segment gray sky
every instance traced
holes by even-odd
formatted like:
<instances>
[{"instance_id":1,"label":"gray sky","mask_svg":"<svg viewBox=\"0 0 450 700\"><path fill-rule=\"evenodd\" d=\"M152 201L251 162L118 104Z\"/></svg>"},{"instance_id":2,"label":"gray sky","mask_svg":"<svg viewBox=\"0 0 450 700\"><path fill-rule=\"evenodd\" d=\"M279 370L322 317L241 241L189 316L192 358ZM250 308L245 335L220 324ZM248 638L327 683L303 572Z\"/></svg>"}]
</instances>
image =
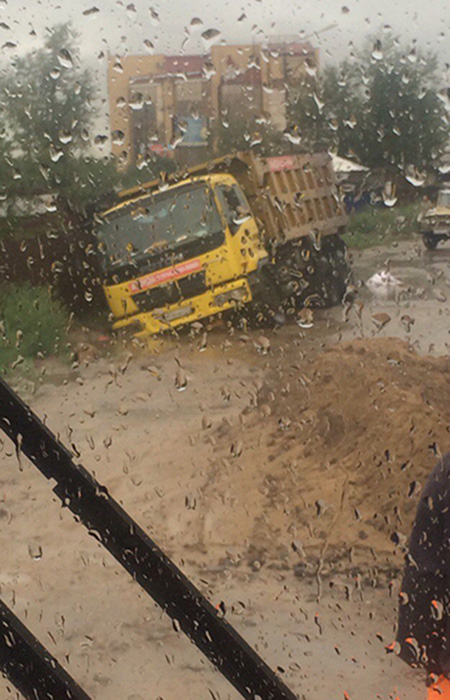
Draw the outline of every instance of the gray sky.
<instances>
[{"instance_id":1,"label":"gray sky","mask_svg":"<svg viewBox=\"0 0 450 700\"><path fill-rule=\"evenodd\" d=\"M41 45L47 29L57 23L71 20L80 33L80 48L83 58L96 68L99 83L105 95L106 64L100 53L114 53L201 53L208 50L209 44L200 36L207 28L221 31L214 41L261 43L272 35L289 35L301 38L310 36L310 41L321 49L321 61L326 63L345 58L354 45L359 46L366 36L383 28L400 35L406 43L418 42L422 48L437 51L442 66L450 62L450 0L344 0L340 3L333 0L176 0L62 0L51 2L47 0L0 0L0 61L10 61L17 54ZM316 36L313 34L335 23L335 27ZM190 25L194 18L201 20L203 24Z\"/></svg>"},{"instance_id":2,"label":"gray sky","mask_svg":"<svg viewBox=\"0 0 450 700\"><path fill-rule=\"evenodd\" d=\"M46 27L71 19L80 32L82 53L94 56L107 46L111 52L144 52L152 51L144 43L145 39L153 43L157 52L178 53L184 46L184 51L196 53L208 50L208 45L201 37L201 32L213 27L222 33L215 40L259 42L273 34L310 35L336 22L337 27L311 39L322 48L323 58L328 61L346 54L350 41L359 44L367 34L387 24L409 42L416 40L439 52L443 61L450 60L449 51L450 0L376 0L344 0L340 3L333 0L228 0L136 0L130 3L126 0L61 0L53 3L46 0L0 0L0 21L10 26L9 30L0 27L0 41L16 43L21 51L41 43ZM191 27L192 18L202 19L203 25ZM1 52L11 55L15 49L5 47ZM99 10L86 15L82 14L94 7ZM37 33L36 37L29 36L32 27Z\"/></svg>"}]
</instances>

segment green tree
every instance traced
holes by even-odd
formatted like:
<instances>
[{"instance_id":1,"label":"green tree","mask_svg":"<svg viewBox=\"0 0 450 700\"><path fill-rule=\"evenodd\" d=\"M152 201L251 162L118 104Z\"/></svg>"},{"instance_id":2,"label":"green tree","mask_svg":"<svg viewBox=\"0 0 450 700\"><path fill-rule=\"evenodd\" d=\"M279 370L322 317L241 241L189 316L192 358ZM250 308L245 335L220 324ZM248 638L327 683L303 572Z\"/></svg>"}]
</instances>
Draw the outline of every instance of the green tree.
<instances>
[{"instance_id":1,"label":"green tree","mask_svg":"<svg viewBox=\"0 0 450 700\"><path fill-rule=\"evenodd\" d=\"M293 145L297 145L307 151L317 151L330 148L335 143L335 136L330 118L330 106L326 98L327 94L325 89L327 75L312 80L307 75L296 85L290 87L288 94L287 116L289 125L287 132L287 138Z\"/></svg>"},{"instance_id":2,"label":"green tree","mask_svg":"<svg viewBox=\"0 0 450 700\"><path fill-rule=\"evenodd\" d=\"M248 119L238 118L231 118L218 123L212 135L215 143L215 150L219 155L223 155L237 151L242 151L251 150L263 156L267 156L276 155L286 149L285 139L284 135L272 127L268 121L262 118L253 117Z\"/></svg>"},{"instance_id":3,"label":"green tree","mask_svg":"<svg viewBox=\"0 0 450 700\"><path fill-rule=\"evenodd\" d=\"M93 80L90 71L80 67L77 45L77 35L68 23L55 26L47 37L43 47L18 58L6 75L2 85L7 123L13 134L15 143L25 153L29 154L36 162L51 165L58 163L65 154L86 151L88 138L87 133L95 113L93 102L95 95Z\"/></svg>"},{"instance_id":4,"label":"green tree","mask_svg":"<svg viewBox=\"0 0 450 700\"><path fill-rule=\"evenodd\" d=\"M290 123L297 126L299 135L310 149L335 147L341 156L356 158L369 167L403 167L411 165L421 168L430 167L446 142L448 125L444 106L438 95L436 56L422 53L417 49L409 53L397 41L385 39L383 43L377 38L368 41L352 61L346 60L337 66L327 67L318 82L299 85L291 97L289 109Z\"/></svg>"},{"instance_id":5,"label":"green tree","mask_svg":"<svg viewBox=\"0 0 450 700\"><path fill-rule=\"evenodd\" d=\"M68 23L53 27L41 48L18 58L5 74L0 82L1 104L4 129L0 147L3 167L0 167L0 188L10 196L19 195L27 196L48 192L54 193L71 205L81 208L90 198L115 187L119 177L112 159L94 159L90 154L90 139L89 132L97 113L96 93L92 73L81 66L77 46L77 35Z\"/></svg>"}]
</instances>

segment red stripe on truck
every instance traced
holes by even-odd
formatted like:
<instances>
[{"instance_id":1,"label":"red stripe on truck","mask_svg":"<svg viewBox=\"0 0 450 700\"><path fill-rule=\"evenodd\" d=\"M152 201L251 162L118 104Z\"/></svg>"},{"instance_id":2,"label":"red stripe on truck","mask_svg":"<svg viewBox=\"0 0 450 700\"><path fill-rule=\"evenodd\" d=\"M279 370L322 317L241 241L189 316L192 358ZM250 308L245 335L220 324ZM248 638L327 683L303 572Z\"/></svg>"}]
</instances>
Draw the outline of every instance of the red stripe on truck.
<instances>
[{"instance_id":1,"label":"red stripe on truck","mask_svg":"<svg viewBox=\"0 0 450 700\"><path fill-rule=\"evenodd\" d=\"M150 274L142 277L129 283L128 287L131 292L138 292L187 275L202 269L202 265L200 260L196 259L190 261L184 262L167 269Z\"/></svg>"}]
</instances>

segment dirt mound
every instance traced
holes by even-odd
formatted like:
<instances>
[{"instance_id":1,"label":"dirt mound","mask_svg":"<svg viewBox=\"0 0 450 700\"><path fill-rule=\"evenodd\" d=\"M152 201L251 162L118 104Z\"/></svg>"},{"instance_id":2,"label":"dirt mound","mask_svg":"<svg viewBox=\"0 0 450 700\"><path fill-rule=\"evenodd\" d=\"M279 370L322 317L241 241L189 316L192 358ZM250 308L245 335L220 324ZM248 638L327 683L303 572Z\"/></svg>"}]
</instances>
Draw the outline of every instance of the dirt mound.
<instances>
[{"instance_id":1,"label":"dirt mound","mask_svg":"<svg viewBox=\"0 0 450 700\"><path fill-rule=\"evenodd\" d=\"M221 425L215 435L217 460L203 493L204 516L202 538L205 546L224 545L232 561L248 558L256 568L265 563L297 566L299 571L317 571L319 561L322 568L375 567L388 568L400 564L421 489L439 454L450 449L450 413L448 396L450 361L446 358L418 357L404 341L395 339L355 340L333 347L311 361L284 359L255 397L254 406L243 414L240 426Z\"/></svg>"}]
</instances>

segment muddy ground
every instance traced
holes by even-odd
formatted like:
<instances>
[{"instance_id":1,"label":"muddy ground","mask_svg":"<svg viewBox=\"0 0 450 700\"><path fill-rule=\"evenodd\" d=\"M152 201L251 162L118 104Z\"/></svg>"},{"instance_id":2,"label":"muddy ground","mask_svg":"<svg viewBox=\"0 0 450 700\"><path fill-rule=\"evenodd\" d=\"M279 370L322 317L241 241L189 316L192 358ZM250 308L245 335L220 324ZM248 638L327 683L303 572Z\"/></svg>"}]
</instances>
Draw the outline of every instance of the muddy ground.
<instances>
[{"instance_id":1,"label":"muddy ground","mask_svg":"<svg viewBox=\"0 0 450 700\"><path fill-rule=\"evenodd\" d=\"M225 601L228 618L282 676L299 697L308 700L390 698L413 700L425 697L423 677L384 651L395 635L396 607L404 547L422 485L439 454L449 449L448 379L450 245L428 253L418 241L387 249L377 248L353 254L356 277L366 282L376 271L388 270L402 285L375 295L363 284L352 307L317 311L310 329L292 323L278 330L229 331L218 323L208 332L155 343L150 349L99 347L93 334L87 336L78 367L66 368L48 361L37 369L36 384L20 382L21 394L64 441L80 454L80 460L216 604ZM234 699L238 696L105 551L60 505L43 477L25 461L19 464L10 443L0 442L1 596L88 692L97 700L163 700ZM0 698L21 697L0 679Z\"/></svg>"}]
</instances>

